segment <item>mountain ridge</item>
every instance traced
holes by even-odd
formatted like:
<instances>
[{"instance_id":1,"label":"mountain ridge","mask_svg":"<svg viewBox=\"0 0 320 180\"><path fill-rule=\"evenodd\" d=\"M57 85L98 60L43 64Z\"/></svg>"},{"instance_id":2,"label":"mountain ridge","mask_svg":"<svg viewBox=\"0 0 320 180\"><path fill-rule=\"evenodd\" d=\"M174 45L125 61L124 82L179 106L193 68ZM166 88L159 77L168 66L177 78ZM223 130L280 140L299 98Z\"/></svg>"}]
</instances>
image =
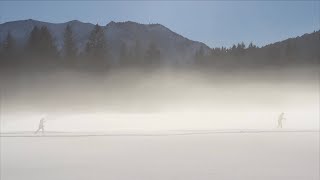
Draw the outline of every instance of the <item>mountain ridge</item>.
<instances>
[{"instance_id":1,"label":"mountain ridge","mask_svg":"<svg viewBox=\"0 0 320 180\"><path fill-rule=\"evenodd\" d=\"M242 43L229 48L211 48L204 43L197 41L191 40L175 32L163 25L159 24L143 24L136 22L130 21L116 22L112 21L100 27L104 30L104 35L106 40L111 63L117 63L121 61L121 51L126 48L128 56L134 57L135 46L139 45L139 54L143 56L153 42L161 54L160 63L179 64L193 64L198 63L203 64L210 63L214 65L222 64L237 65L241 64L245 65L250 65L259 64L263 65L270 64L276 65L281 64L304 63L320 63L320 57L318 49L320 48L320 30L268 44L262 47L258 47L251 44L247 47ZM56 23L46 22L30 19L7 22L0 24L0 45L3 43L9 31L19 47L24 47L28 40L30 33L35 26L46 26L51 33L55 44L60 54L63 55L64 39L64 32L67 25L70 25L79 55L85 52L85 48L91 32L95 25L91 23L85 23L78 20L73 20L61 23Z\"/></svg>"},{"instance_id":2,"label":"mountain ridge","mask_svg":"<svg viewBox=\"0 0 320 180\"><path fill-rule=\"evenodd\" d=\"M112 56L117 58L119 49L121 43L125 43L131 49L136 41L141 41L143 51L145 51L148 45L152 42L156 42L161 52L163 59L172 59L172 58L184 61L191 61L196 51L202 48L204 49L206 54L210 53L211 48L202 42L191 40L179 34L160 24L142 24L132 21L116 22L112 21L101 27L105 30L105 36L111 48ZM89 35L94 26L92 23L85 23L78 20L73 20L62 23L54 23L41 21L30 19L13 21L0 24L0 42L3 42L7 34L10 32L11 34L21 46L26 44L29 35L34 26L47 26L53 37L58 50L61 51L63 46L63 34L66 26L69 24L74 32L74 38L80 53L83 52Z\"/></svg>"},{"instance_id":3,"label":"mountain ridge","mask_svg":"<svg viewBox=\"0 0 320 180\"><path fill-rule=\"evenodd\" d=\"M0 28L2 28L1 26L10 25L10 24L26 22L30 22L35 25L44 24L55 25L74 24L78 23L82 24L91 25L92 27L96 24L89 22L84 22L77 20L76 19L64 22L59 22L55 23L46 21L42 21L34 19L26 19L22 20L17 20L5 22L0 24ZM111 21L105 25L101 25L99 26L106 27L111 24L134 24L148 26L153 26L158 25L163 27L175 34L184 38L191 41L203 44L210 48L212 48L211 47L200 41L194 40L192 40L179 34L178 33L173 31L169 28L163 25L158 23L152 24L145 24L132 21L128 20L129 21L118 21L120 22ZM268 47L268 46L283 42L284 41L288 41L286 40L293 39L303 37L310 34L315 33L320 31L320 28L319 30L315 30L311 32L307 32L301 35L296 36L278 40L274 42L264 45L261 46L261 48ZM0 41L1 42L2 42L5 36L2 36L1 34ZM0 30L1 33L1 29Z\"/></svg>"}]
</instances>

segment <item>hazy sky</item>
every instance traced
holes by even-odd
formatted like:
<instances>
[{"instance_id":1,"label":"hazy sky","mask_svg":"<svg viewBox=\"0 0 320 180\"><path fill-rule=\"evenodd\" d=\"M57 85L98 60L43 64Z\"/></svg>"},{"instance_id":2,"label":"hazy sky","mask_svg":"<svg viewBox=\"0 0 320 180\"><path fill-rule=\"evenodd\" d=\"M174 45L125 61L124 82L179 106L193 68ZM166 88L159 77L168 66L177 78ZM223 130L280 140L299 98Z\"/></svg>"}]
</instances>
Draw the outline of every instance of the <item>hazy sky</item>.
<instances>
[{"instance_id":1,"label":"hazy sky","mask_svg":"<svg viewBox=\"0 0 320 180\"><path fill-rule=\"evenodd\" d=\"M234 43L243 41L247 44L251 41L259 46L291 37L294 37L320 29L320 1L284 1L280 2L274 1L226 1L206 1L202 2L190 1L122 1L118 2L112 1L97 1L93 2L79 1L14 1L0 1L0 23L16 20L29 19L33 19L57 23L64 22L76 19L85 22L98 23L101 25L105 25L111 21L133 21L141 23L159 23L184 36L190 39L203 42L212 47L221 46L230 46Z\"/></svg>"}]
</instances>

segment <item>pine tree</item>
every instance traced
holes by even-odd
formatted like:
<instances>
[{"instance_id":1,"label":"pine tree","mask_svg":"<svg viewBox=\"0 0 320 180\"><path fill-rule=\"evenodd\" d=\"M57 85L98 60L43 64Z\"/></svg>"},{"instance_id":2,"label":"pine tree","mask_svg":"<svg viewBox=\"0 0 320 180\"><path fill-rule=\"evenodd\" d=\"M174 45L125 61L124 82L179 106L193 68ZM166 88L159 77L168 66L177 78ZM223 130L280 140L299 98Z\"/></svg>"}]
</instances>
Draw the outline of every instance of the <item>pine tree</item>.
<instances>
[{"instance_id":1,"label":"pine tree","mask_svg":"<svg viewBox=\"0 0 320 180\"><path fill-rule=\"evenodd\" d=\"M43 26L40 30L36 25L31 32L28 40L26 49L28 54L32 57L50 58L54 58L58 55L56 47L54 44L54 41L52 36L47 27Z\"/></svg>"},{"instance_id":2,"label":"pine tree","mask_svg":"<svg viewBox=\"0 0 320 180\"><path fill-rule=\"evenodd\" d=\"M143 59L141 51L141 44L139 40L137 40L135 41L134 52L134 61L137 63L142 63Z\"/></svg>"},{"instance_id":3,"label":"pine tree","mask_svg":"<svg viewBox=\"0 0 320 180\"><path fill-rule=\"evenodd\" d=\"M122 42L120 46L120 50L119 57L120 64L127 64L128 62L128 58L129 60L128 55L128 50L126 44L127 43Z\"/></svg>"},{"instance_id":4,"label":"pine tree","mask_svg":"<svg viewBox=\"0 0 320 180\"><path fill-rule=\"evenodd\" d=\"M296 53L297 55L297 50L295 42L293 39L289 39L286 41L285 48L285 55L287 60L292 61L293 61L293 58L294 60Z\"/></svg>"},{"instance_id":5,"label":"pine tree","mask_svg":"<svg viewBox=\"0 0 320 180\"><path fill-rule=\"evenodd\" d=\"M237 54L235 55L242 56L245 54L245 50L246 46L245 46L244 42L240 42L242 43L238 43L236 50L237 48Z\"/></svg>"},{"instance_id":6,"label":"pine tree","mask_svg":"<svg viewBox=\"0 0 320 180\"><path fill-rule=\"evenodd\" d=\"M203 64L204 58L204 50L203 46L199 46L201 47L196 51L195 56L195 58L196 62L201 64L202 62Z\"/></svg>"},{"instance_id":7,"label":"pine tree","mask_svg":"<svg viewBox=\"0 0 320 180\"><path fill-rule=\"evenodd\" d=\"M76 57L77 51L76 45L74 40L73 33L71 26L68 24L65 29L64 36L64 57L68 59L74 59Z\"/></svg>"},{"instance_id":8,"label":"pine tree","mask_svg":"<svg viewBox=\"0 0 320 180\"><path fill-rule=\"evenodd\" d=\"M250 43L248 46L248 49L252 50L250 49L256 49L258 47L251 42Z\"/></svg>"},{"instance_id":9,"label":"pine tree","mask_svg":"<svg viewBox=\"0 0 320 180\"><path fill-rule=\"evenodd\" d=\"M105 58L107 54L107 45L105 37L103 28L96 24L94 28L90 34L89 39L86 45L86 52L88 56L93 57L98 59Z\"/></svg>"},{"instance_id":10,"label":"pine tree","mask_svg":"<svg viewBox=\"0 0 320 180\"><path fill-rule=\"evenodd\" d=\"M29 37L27 44L26 50L29 55L34 56L37 54L37 50L39 49L40 33L40 31L38 27L36 25L32 30Z\"/></svg>"},{"instance_id":11,"label":"pine tree","mask_svg":"<svg viewBox=\"0 0 320 180\"><path fill-rule=\"evenodd\" d=\"M233 45L229 50L231 55L235 56L237 53L237 47L234 43Z\"/></svg>"},{"instance_id":12,"label":"pine tree","mask_svg":"<svg viewBox=\"0 0 320 180\"><path fill-rule=\"evenodd\" d=\"M16 46L15 41L10 32L8 32L8 33L4 42L3 41L2 49L2 53L4 58L7 59L13 58L13 57L15 54Z\"/></svg>"},{"instance_id":13,"label":"pine tree","mask_svg":"<svg viewBox=\"0 0 320 180\"><path fill-rule=\"evenodd\" d=\"M46 57L56 57L57 55L57 50L54 44L54 42L53 38L51 34L46 26L42 26L40 30L40 37L41 37L39 45L40 45L40 52L42 52L42 55Z\"/></svg>"}]
</instances>

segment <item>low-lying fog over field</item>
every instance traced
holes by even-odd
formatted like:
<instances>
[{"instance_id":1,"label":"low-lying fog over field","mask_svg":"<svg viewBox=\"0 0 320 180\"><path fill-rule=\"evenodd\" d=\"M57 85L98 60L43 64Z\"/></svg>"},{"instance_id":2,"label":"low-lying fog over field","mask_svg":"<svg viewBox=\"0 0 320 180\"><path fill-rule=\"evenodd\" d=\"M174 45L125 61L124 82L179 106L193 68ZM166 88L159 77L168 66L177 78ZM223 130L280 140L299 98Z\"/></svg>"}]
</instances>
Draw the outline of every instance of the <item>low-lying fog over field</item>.
<instances>
[{"instance_id":1,"label":"low-lying fog over field","mask_svg":"<svg viewBox=\"0 0 320 180\"><path fill-rule=\"evenodd\" d=\"M1 132L12 131L32 131L36 128L40 119L45 116L46 120L46 131L99 131L122 130L177 130L194 129L198 130L219 129L265 129L276 128L278 116L284 111L284 128L295 129L319 129L319 76L317 68L294 68L262 69L255 71L236 70L224 71L203 69L199 70L194 69L163 68L148 70L133 68L122 68L100 73L79 72L67 70L59 70L43 72L34 72L5 73L1 78Z\"/></svg>"}]
</instances>

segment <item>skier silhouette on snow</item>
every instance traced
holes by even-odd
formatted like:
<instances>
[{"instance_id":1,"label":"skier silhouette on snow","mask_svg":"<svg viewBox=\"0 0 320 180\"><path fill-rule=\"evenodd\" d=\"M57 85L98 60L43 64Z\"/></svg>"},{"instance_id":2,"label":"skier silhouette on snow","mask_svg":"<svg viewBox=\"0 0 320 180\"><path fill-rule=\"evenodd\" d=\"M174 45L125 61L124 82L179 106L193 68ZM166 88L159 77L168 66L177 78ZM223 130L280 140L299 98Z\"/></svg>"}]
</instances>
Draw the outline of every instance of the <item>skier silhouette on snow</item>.
<instances>
[{"instance_id":1,"label":"skier silhouette on snow","mask_svg":"<svg viewBox=\"0 0 320 180\"><path fill-rule=\"evenodd\" d=\"M44 131L44 126L45 118L44 117L39 121L39 125L37 131L34 133L37 134L41 129L42 133L43 134L45 130Z\"/></svg>"},{"instance_id":2,"label":"skier silhouette on snow","mask_svg":"<svg viewBox=\"0 0 320 180\"><path fill-rule=\"evenodd\" d=\"M285 120L283 111L279 116L278 119L278 128L282 128L283 126L283 120Z\"/></svg>"}]
</instances>

